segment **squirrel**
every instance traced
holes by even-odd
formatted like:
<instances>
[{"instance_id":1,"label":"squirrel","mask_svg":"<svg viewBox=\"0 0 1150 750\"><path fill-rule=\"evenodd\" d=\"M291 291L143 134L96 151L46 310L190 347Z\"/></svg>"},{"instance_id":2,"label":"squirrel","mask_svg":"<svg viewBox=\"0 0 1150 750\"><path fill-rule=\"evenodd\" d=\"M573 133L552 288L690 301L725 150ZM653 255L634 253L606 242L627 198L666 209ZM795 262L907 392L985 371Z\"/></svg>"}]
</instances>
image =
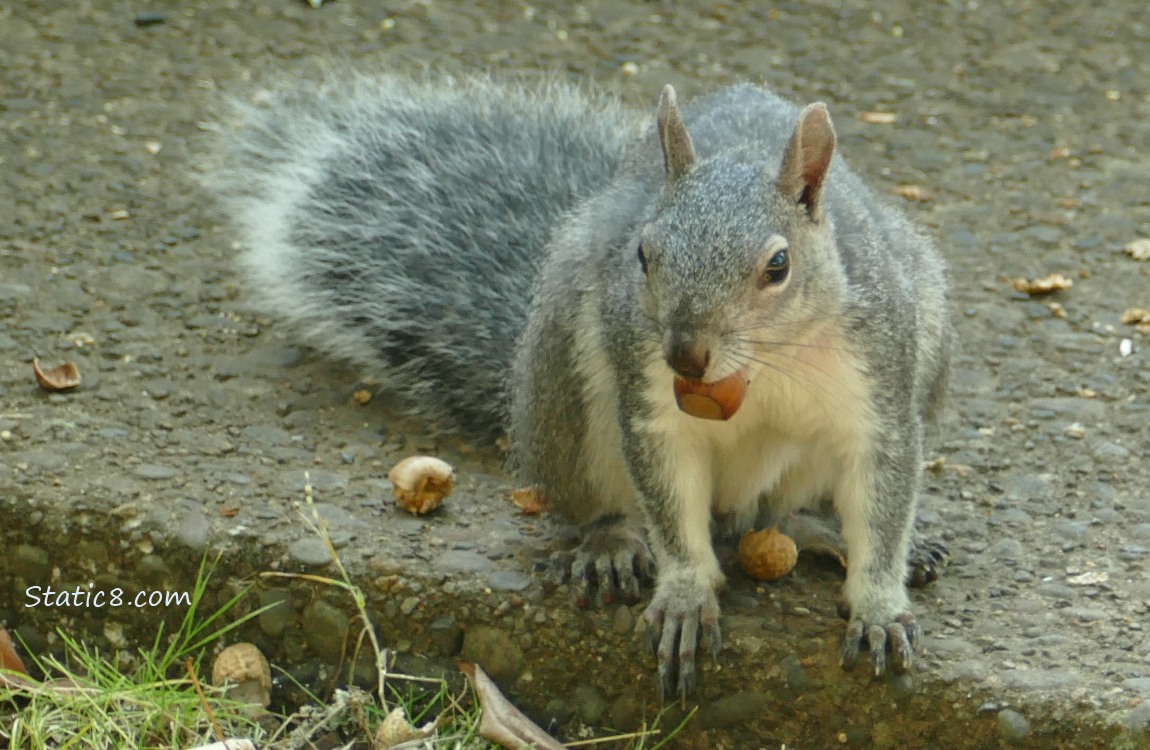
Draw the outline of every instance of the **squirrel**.
<instances>
[{"instance_id":1,"label":"squirrel","mask_svg":"<svg viewBox=\"0 0 1150 750\"><path fill-rule=\"evenodd\" d=\"M396 392L412 412L478 441L509 433L512 469L521 481L541 488L550 506L583 528L582 542L566 562L581 605L595 585L602 600L638 601L643 580L653 574L655 590L643 616L663 695L690 695L697 683L696 651L704 638L717 658L721 644L718 596L724 581L711 535L773 524L789 533L816 537L846 550L844 667L855 664L865 646L875 675L912 666L920 635L906 589L912 548L933 563L945 550L913 540L925 433L941 409L953 346L946 268L934 244L895 207L877 197L836 153L836 133L824 103L799 108L756 84L734 84L680 106L671 85L661 91L655 118L573 85L442 77L357 76L265 95L263 103L241 105L207 181L234 219L245 251L240 260L261 305L289 322L297 336L321 351L349 361Z\"/></svg>"}]
</instances>

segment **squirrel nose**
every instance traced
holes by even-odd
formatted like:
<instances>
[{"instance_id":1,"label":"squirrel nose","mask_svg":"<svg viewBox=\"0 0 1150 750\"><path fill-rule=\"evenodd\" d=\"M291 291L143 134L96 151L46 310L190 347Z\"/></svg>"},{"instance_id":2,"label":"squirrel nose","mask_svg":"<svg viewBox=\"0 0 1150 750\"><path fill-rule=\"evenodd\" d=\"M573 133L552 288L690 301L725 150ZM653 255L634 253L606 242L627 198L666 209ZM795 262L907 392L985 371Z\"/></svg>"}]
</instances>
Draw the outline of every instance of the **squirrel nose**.
<instances>
[{"instance_id":1,"label":"squirrel nose","mask_svg":"<svg viewBox=\"0 0 1150 750\"><path fill-rule=\"evenodd\" d=\"M673 331L668 334L664 347L665 359L670 367L681 377L694 380L701 380L710 362L711 354L706 341L693 334Z\"/></svg>"}]
</instances>

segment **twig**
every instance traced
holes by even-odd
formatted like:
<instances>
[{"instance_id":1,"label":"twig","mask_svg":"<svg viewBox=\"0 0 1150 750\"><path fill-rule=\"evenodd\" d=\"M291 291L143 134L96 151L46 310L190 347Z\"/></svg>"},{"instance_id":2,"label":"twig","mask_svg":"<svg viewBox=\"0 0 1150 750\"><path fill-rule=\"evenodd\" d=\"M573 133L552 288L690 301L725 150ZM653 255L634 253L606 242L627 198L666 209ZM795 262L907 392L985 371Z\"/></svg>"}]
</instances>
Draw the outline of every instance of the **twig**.
<instances>
[{"instance_id":1,"label":"twig","mask_svg":"<svg viewBox=\"0 0 1150 750\"><path fill-rule=\"evenodd\" d=\"M570 748L589 746L607 742L612 742L622 740L629 740L644 739L656 736L661 734L663 730L655 729L642 729L632 732L574 741L564 743L565 747Z\"/></svg>"},{"instance_id":2,"label":"twig","mask_svg":"<svg viewBox=\"0 0 1150 750\"><path fill-rule=\"evenodd\" d=\"M185 665L191 680L193 687L199 698L202 706L206 713L212 726L216 739L220 742L224 742L225 738L221 728L211 707L207 700L195 671L193 659L190 656L185 659Z\"/></svg>"}]
</instances>

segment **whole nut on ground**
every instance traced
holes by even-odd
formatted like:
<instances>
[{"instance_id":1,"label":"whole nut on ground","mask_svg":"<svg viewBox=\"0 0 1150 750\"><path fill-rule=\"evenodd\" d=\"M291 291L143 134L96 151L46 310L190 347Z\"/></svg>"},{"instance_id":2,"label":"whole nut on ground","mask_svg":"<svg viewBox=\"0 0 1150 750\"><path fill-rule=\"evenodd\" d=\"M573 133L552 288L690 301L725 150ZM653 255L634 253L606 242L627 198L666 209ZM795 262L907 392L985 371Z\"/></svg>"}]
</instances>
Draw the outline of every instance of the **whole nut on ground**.
<instances>
[{"instance_id":1,"label":"whole nut on ground","mask_svg":"<svg viewBox=\"0 0 1150 750\"><path fill-rule=\"evenodd\" d=\"M416 514L426 514L438 508L444 498L452 491L454 484L454 472L452 466L440 459L428 456L413 456L400 461L388 472L388 479L393 483L397 502L403 509Z\"/></svg>"},{"instance_id":2,"label":"whole nut on ground","mask_svg":"<svg viewBox=\"0 0 1150 750\"><path fill-rule=\"evenodd\" d=\"M761 531L750 531L741 538L738 548L740 563L744 570L753 577L759 580L774 581L784 576L792 570L797 561L797 547L792 539L774 528Z\"/></svg>"},{"instance_id":3,"label":"whole nut on ground","mask_svg":"<svg viewBox=\"0 0 1150 750\"><path fill-rule=\"evenodd\" d=\"M255 704L266 708L270 703L271 679L270 667L267 660L259 649L254 644L243 642L226 647L215 659L212 670L212 683L219 687L226 687L225 696L239 702Z\"/></svg>"}]
</instances>

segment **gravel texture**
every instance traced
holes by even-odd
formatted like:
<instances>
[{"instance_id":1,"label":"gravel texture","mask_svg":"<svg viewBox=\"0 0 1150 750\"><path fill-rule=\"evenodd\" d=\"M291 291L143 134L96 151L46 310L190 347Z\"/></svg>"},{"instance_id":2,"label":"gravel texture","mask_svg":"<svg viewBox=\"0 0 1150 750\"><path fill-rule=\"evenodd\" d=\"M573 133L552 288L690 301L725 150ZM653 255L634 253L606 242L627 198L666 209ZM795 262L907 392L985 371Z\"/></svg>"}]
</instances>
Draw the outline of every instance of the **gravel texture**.
<instances>
[{"instance_id":1,"label":"gravel texture","mask_svg":"<svg viewBox=\"0 0 1150 750\"><path fill-rule=\"evenodd\" d=\"M260 591L241 606L277 605L242 632L299 680L323 690L349 677L371 683L370 665L340 658L359 627L339 590L301 579L257 577L264 571L334 573L327 551L301 516L306 476L340 558L367 594L376 626L404 670L449 674L459 653L480 660L533 716L573 738L580 726L632 727L653 710L653 661L633 632L642 607L576 612L564 590L544 592L545 559L571 537L551 519L518 516L493 456L389 417L385 392L363 407L353 399L356 376L297 347L286 331L248 307L231 265L233 240L193 179L224 93L246 95L276 76L309 76L333 58L365 69L544 70L597 81L652 109L661 84L674 83L684 97L738 79L764 80L793 99L828 101L848 160L881 191L916 185L923 200L896 198L938 237L954 273L954 303L961 343L949 416L930 453L945 465L928 474L924 528L949 545L954 559L940 580L914 597L928 636L921 672L880 684L838 668L837 565L811 558L778 584L756 585L734 570L724 606L726 645L718 664L704 660L699 697L703 710L681 741L688 747L1134 747L1150 725L1150 575L1150 338L1118 320L1127 307L1150 307L1150 265L1122 252L1129 241L1150 236L1150 33L1142 0L1098 4L1032 1L749 3L589 1L532 7L516 2L307 3L187 0L139 22L142 5L106 3L9 2L0 9L0 535L0 618L35 650L59 649L56 627L107 648L150 642L158 622L178 623L183 607L28 606L30 586L186 590L205 551L224 553L206 605L227 601L236 581L255 580ZM459 486L440 512L418 519L396 510L385 474L394 461L416 452L437 454L456 465ZM33 352L48 366L75 360L85 381L74 393L45 394L32 381ZM1033 300L1013 290L1011 280L1056 272L1072 277L1073 289ZM295 687L278 680L276 701L291 704ZM869 124L868 111L897 114L892 124Z\"/></svg>"}]
</instances>

